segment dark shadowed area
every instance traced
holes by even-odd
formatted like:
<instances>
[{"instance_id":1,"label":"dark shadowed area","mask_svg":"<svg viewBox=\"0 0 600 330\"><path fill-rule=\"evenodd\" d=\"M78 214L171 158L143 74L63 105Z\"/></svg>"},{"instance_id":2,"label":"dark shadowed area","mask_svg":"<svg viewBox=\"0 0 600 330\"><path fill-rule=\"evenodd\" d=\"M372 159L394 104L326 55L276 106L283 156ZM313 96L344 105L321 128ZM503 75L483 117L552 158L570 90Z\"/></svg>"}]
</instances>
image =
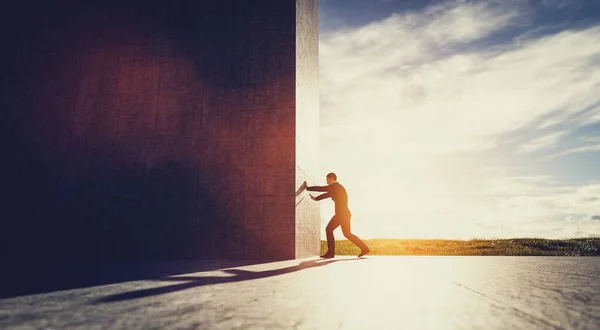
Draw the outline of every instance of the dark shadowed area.
<instances>
[{"instance_id":1,"label":"dark shadowed area","mask_svg":"<svg viewBox=\"0 0 600 330\"><path fill-rule=\"evenodd\" d=\"M207 272L227 268L261 264L269 261L251 260L236 260L209 259L205 260L155 261L91 262L82 262L70 264L25 263L19 266L16 272L6 272L2 274L3 282L0 286L0 299L27 295L48 293L58 291L78 289L127 282L143 280L154 280L166 277L184 274Z\"/></svg>"},{"instance_id":2,"label":"dark shadowed area","mask_svg":"<svg viewBox=\"0 0 600 330\"><path fill-rule=\"evenodd\" d=\"M0 237L3 270L14 279L38 269L38 276L77 262L210 258L293 259L295 246L281 247L281 241L294 241L294 191L295 3L274 1L90 1L17 2L3 12L0 94L3 153L1 172L3 190Z\"/></svg>"}]
</instances>

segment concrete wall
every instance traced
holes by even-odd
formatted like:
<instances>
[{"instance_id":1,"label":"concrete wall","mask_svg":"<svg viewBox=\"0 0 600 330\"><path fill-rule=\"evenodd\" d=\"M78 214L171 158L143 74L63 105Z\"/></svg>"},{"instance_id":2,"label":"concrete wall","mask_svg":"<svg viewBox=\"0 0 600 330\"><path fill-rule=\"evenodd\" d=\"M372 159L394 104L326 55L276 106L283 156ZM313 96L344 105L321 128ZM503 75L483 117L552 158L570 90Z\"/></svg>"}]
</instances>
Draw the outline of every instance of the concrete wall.
<instances>
[{"instance_id":1,"label":"concrete wall","mask_svg":"<svg viewBox=\"0 0 600 330\"><path fill-rule=\"evenodd\" d=\"M294 185L296 181L296 93L303 85L296 82L296 8L293 0L173 1L91 1L50 1L46 4L19 2L3 18L3 52L0 88L2 107L2 140L6 145L1 179L8 197L2 200L0 240L0 254L11 259L157 259L218 257L288 259L296 257L297 236L295 222ZM316 72L298 69L305 77Z\"/></svg>"},{"instance_id":2,"label":"concrete wall","mask_svg":"<svg viewBox=\"0 0 600 330\"><path fill-rule=\"evenodd\" d=\"M322 178L324 174L318 172L319 138L319 97L318 72L318 0L296 0L297 21L296 26L296 160L296 187L300 186L305 180L311 185L323 185ZM296 257L300 258L320 254L320 210L319 203L311 200L307 191L296 197Z\"/></svg>"}]
</instances>

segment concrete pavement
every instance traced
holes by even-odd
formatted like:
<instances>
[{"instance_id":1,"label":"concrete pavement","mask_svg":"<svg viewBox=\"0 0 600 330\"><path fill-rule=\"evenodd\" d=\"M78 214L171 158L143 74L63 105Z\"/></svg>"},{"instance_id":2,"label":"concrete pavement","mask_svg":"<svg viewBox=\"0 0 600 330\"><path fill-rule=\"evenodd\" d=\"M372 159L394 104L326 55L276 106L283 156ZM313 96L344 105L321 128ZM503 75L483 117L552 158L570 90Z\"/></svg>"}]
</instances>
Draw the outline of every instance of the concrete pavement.
<instances>
[{"instance_id":1,"label":"concrete pavement","mask_svg":"<svg viewBox=\"0 0 600 330\"><path fill-rule=\"evenodd\" d=\"M315 258L232 267L222 261L199 261L195 263L216 264L203 271L75 289L14 297L0 300L0 329L62 329L67 328L96 329L194 329L507 329L600 329L600 257L414 257L372 256L361 258L341 256L328 261Z\"/></svg>"}]
</instances>

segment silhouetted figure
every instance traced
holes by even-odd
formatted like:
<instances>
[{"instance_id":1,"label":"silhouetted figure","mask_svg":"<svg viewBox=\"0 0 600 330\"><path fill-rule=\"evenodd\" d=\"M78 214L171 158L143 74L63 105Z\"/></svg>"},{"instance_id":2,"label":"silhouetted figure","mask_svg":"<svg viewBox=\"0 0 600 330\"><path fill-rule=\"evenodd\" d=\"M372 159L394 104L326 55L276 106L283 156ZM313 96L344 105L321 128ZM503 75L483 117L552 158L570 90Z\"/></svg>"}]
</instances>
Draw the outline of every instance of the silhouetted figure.
<instances>
[{"instance_id":1,"label":"silhouetted figure","mask_svg":"<svg viewBox=\"0 0 600 330\"><path fill-rule=\"evenodd\" d=\"M318 201L331 197L335 204L335 213L326 227L326 232L328 249L327 253L320 257L325 258L333 258L335 255L335 241L333 232L337 227L341 225L344 236L361 249L361 253L357 257L361 257L370 252L370 250L363 241L351 232L351 224L350 222L352 214L348 206L348 196L346 190L341 184L337 182L337 177L335 173L330 173L326 175L327 186L312 186L308 187L306 181L302 185L309 191L327 192L316 197L309 195L313 200Z\"/></svg>"}]
</instances>

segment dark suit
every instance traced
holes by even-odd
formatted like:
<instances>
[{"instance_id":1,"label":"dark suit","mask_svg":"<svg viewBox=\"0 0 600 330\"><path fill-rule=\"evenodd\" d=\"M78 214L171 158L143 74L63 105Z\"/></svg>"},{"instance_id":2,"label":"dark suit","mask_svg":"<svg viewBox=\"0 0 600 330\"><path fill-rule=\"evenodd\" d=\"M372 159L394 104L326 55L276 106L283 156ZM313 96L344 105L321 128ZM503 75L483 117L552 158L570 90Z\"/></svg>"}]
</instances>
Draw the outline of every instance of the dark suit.
<instances>
[{"instance_id":1,"label":"dark suit","mask_svg":"<svg viewBox=\"0 0 600 330\"><path fill-rule=\"evenodd\" d=\"M326 230L328 249L328 254L335 255L335 241L333 232L337 227L341 225L344 236L364 251L368 249L366 245L355 235L351 231L351 226L350 222L352 214L348 206L348 196L345 188L337 182L327 186L313 186L305 188L310 191L326 192L316 197L317 201L331 197L335 204L335 214L327 225Z\"/></svg>"}]
</instances>

